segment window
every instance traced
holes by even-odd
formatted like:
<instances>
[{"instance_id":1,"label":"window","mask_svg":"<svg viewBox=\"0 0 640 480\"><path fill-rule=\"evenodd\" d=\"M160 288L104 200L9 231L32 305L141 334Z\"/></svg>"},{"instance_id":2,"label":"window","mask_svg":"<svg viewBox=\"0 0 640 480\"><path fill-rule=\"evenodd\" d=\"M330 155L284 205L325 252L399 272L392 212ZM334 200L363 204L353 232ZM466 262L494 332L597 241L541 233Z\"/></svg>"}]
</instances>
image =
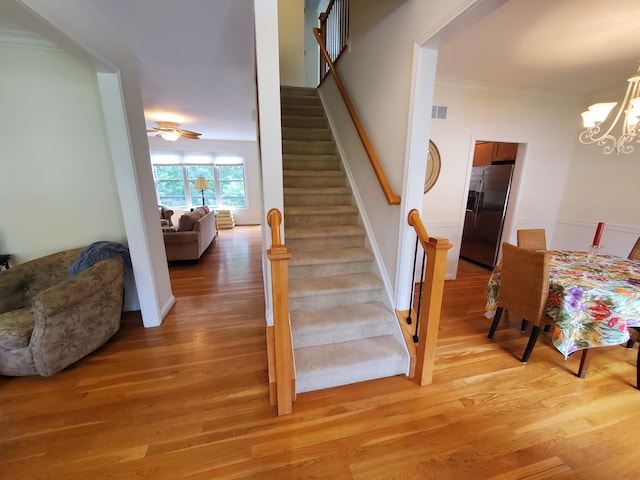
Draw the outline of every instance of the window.
<instances>
[{"instance_id":1,"label":"window","mask_svg":"<svg viewBox=\"0 0 640 480\"><path fill-rule=\"evenodd\" d=\"M181 207L186 208L199 206L203 204L215 209L228 208L246 208L245 170L243 157L235 155L220 155L197 153L183 153L151 152L151 156L158 203L171 207ZM203 191L195 189L196 179L201 176L205 179L209 189Z\"/></svg>"},{"instance_id":2,"label":"window","mask_svg":"<svg viewBox=\"0 0 640 480\"><path fill-rule=\"evenodd\" d=\"M183 168L178 166L155 166L154 169L156 188L157 195L159 199L159 203L171 207L185 205L187 204L186 199L184 184Z\"/></svg>"}]
</instances>

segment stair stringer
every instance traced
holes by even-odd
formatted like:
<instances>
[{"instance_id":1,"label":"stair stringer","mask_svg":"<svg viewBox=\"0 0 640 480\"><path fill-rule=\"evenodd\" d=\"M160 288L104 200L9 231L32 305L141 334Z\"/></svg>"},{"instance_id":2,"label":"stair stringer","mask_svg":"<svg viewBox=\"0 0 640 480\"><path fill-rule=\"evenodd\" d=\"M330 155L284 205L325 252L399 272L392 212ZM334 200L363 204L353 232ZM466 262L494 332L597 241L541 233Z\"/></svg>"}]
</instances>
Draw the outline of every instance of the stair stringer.
<instances>
[{"instance_id":1,"label":"stair stringer","mask_svg":"<svg viewBox=\"0 0 640 480\"><path fill-rule=\"evenodd\" d=\"M360 222L365 230L365 240L366 246L370 249L374 256L374 260L373 264L375 272L382 281L384 286L384 302L394 313L397 309L392 294L393 289L377 243L362 200L360 195L352 172L348 164L344 161L345 153L340 138L335 134L336 130L335 123L330 112L326 107L325 100L322 91L318 88L318 92L332 134L333 140L338 151L338 155L342 167L345 173L347 181L352 193L352 197L358 209ZM410 353L406 345L406 340L402 332L400 325L396 322L394 325L393 334L396 339L404 348L409 357ZM405 375L409 376L410 364L410 358L406 366Z\"/></svg>"}]
</instances>

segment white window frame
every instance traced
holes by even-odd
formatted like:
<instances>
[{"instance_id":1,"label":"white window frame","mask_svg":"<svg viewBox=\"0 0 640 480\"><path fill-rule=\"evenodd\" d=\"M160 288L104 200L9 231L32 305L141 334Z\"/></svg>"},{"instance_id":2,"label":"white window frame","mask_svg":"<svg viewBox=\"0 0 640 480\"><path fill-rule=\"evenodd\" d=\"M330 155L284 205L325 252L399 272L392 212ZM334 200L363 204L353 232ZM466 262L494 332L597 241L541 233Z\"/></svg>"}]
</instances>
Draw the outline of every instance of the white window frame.
<instances>
[{"instance_id":1,"label":"white window frame","mask_svg":"<svg viewBox=\"0 0 640 480\"><path fill-rule=\"evenodd\" d=\"M151 151L150 153L157 201L160 205L160 197L157 186L158 184L155 167L167 167L174 166L182 168L186 205L175 206L187 209L193 206L199 206L197 200L195 203L191 194L190 181L195 181L195 179L190 179L188 175L188 167L195 166L211 166L213 170L213 185L209 185L215 193L216 205L212 208L217 210L224 209L228 209L235 210L248 208L246 166L244 156L237 153L222 154L218 153L182 152ZM242 167L243 179L242 178L245 204L243 207L225 205L221 204L222 200L219 175L219 166L237 166ZM167 160L159 160L159 157L167 157Z\"/></svg>"}]
</instances>

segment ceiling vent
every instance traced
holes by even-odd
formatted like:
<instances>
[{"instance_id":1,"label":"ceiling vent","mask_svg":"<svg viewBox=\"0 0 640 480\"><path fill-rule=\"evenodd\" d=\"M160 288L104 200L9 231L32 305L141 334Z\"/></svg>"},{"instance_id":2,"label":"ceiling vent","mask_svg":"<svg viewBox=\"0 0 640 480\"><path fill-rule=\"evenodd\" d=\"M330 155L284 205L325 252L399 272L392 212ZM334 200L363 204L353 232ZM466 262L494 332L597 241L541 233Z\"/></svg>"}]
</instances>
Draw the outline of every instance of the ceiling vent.
<instances>
[{"instance_id":1,"label":"ceiling vent","mask_svg":"<svg viewBox=\"0 0 640 480\"><path fill-rule=\"evenodd\" d=\"M447 106L443 106L433 105L432 108L432 113L431 118L434 119L442 120L446 119L447 115Z\"/></svg>"}]
</instances>

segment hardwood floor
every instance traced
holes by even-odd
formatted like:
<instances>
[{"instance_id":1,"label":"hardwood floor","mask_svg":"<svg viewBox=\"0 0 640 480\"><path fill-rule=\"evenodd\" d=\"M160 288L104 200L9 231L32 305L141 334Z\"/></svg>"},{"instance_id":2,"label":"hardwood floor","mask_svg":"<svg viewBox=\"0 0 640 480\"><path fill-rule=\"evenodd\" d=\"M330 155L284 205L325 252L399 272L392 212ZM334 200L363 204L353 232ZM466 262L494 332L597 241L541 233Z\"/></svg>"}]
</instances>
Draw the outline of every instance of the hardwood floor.
<instances>
[{"instance_id":1,"label":"hardwood floor","mask_svg":"<svg viewBox=\"0 0 640 480\"><path fill-rule=\"evenodd\" d=\"M278 418L268 402L260 234L258 226L222 230L214 246L195 264L171 265L170 274L177 303L160 328L144 329L137 315L128 314L116 336L100 350L53 377L0 378L0 478L5 479L233 479L605 479L636 479L640 455L635 427L640 423L640 392L635 389L635 351L620 347L605 348L594 357L587 379L576 378L580 357L565 360L542 335L527 366L519 362L528 337L519 332L517 319L503 321L492 342L486 339L490 321L482 315L488 270L461 271L456 281L447 281L433 385L422 388L401 376L299 395L292 415Z\"/></svg>"}]
</instances>

